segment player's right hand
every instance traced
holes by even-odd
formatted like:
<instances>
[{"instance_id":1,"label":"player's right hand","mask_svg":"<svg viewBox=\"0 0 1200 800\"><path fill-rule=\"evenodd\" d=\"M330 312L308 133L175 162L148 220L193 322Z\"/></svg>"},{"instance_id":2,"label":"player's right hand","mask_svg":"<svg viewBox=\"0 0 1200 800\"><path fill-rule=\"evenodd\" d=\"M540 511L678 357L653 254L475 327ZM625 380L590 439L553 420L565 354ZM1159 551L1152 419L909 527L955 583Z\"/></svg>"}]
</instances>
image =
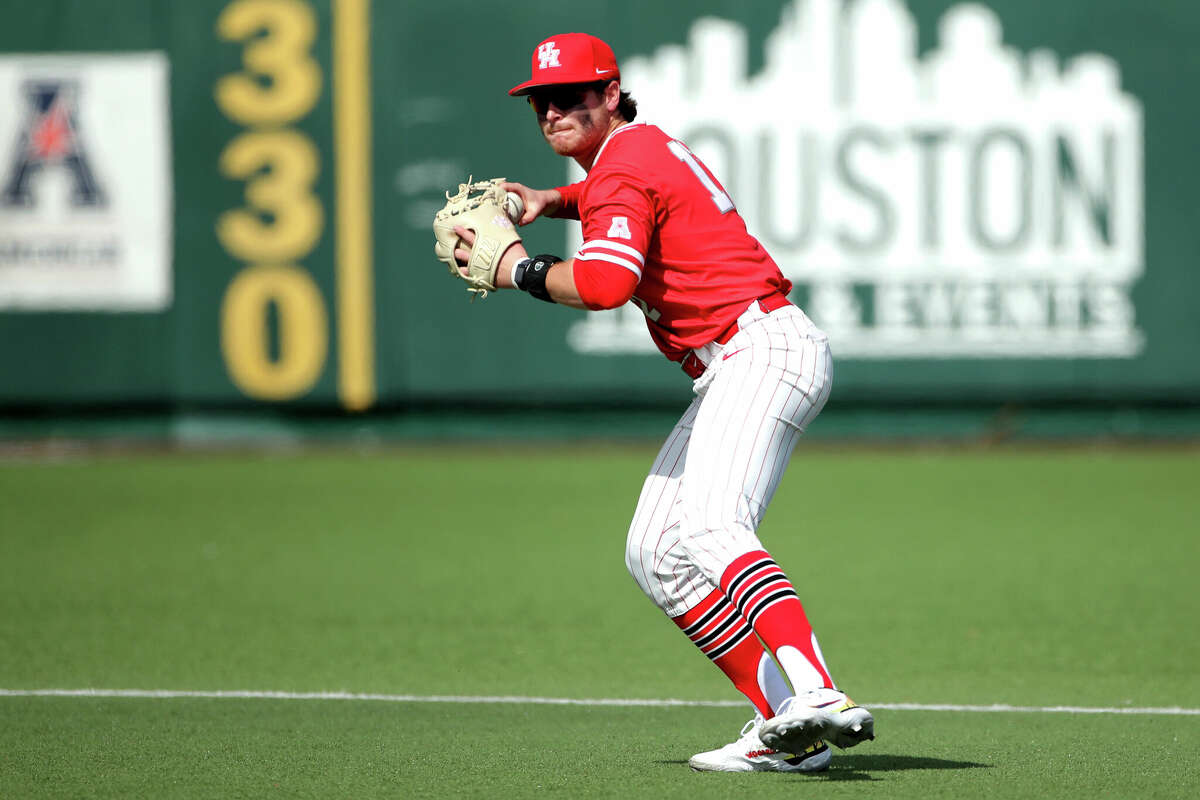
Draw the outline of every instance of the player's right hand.
<instances>
[{"instance_id":1,"label":"player's right hand","mask_svg":"<svg viewBox=\"0 0 1200 800\"><path fill-rule=\"evenodd\" d=\"M524 204L524 213L518 221L519 225L524 226L535 220L539 216L548 216L558 210L562 204L562 197L556 189L537 190L515 182L503 182L500 187L506 191L512 192L520 196Z\"/></svg>"}]
</instances>

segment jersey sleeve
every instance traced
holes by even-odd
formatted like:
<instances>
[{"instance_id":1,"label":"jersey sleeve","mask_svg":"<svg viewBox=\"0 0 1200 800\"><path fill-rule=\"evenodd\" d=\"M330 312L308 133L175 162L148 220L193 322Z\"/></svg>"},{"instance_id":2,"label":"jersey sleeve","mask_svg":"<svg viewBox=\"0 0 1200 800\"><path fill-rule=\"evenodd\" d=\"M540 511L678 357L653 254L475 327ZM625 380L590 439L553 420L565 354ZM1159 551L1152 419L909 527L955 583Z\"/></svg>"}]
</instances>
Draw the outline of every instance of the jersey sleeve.
<instances>
[{"instance_id":1,"label":"jersey sleeve","mask_svg":"<svg viewBox=\"0 0 1200 800\"><path fill-rule=\"evenodd\" d=\"M599 310L616 308L623 305L631 299L640 281L635 274L627 269L602 260L581 261L577 259L573 265L573 276L578 294L583 303L591 310Z\"/></svg>"},{"instance_id":2,"label":"jersey sleeve","mask_svg":"<svg viewBox=\"0 0 1200 800\"><path fill-rule=\"evenodd\" d=\"M583 181L555 188L562 198L562 203L559 209L549 217L579 220L579 204Z\"/></svg>"},{"instance_id":3,"label":"jersey sleeve","mask_svg":"<svg viewBox=\"0 0 1200 800\"><path fill-rule=\"evenodd\" d=\"M585 185L580 206L583 242L574 256L577 263L601 262L628 270L640 282L654 225L655 207L652 191L643 178L628 171L610 169L590 176Z\"/></svg>"}]
</instances>

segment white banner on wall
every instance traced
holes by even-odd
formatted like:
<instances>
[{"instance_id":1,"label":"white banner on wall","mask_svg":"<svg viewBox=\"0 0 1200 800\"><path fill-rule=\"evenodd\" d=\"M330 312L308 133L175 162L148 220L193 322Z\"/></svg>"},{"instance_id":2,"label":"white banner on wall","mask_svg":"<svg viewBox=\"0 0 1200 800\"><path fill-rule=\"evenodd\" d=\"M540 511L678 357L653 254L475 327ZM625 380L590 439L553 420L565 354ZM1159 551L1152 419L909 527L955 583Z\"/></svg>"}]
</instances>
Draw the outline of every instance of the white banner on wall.
<instances>
[{"instance_id":1,"label":"white banner on wall","mask_svg":"<svg viewBox=\"0 0 1200 800\"><path fill-rule=\"evenodd\" d=\"M0 56L0 308L35 310L156 311L169 307L172 296L172 225L173 203L170 145L168 61L162 52L107 54L9 54Z\"/></svg>"},{"instance_id":2,"label":"white banner on wall","mask_svg":"<svg viewBox=\"0 0 1200 800\"><path fill-rule=\"evenodd\" d=\"M621 80L639 102L639 119L655 122L690 146L721 179L754 233L807 297L806 310L830 335L836 355L861 358L1133 358L1144 348L1130 289L1144 272L1142 107L1137 99L1121 90L1119 63L1101 54L1079 55L1063 64L1047 49L1024 54L1004 44L999 16L984 4L966 3L952 7L940 20L936 47L918 54L916 22L902 0L794 0L764 43L764 68L749 75L747 30L735 22L706 17L693 23L686 46L665 46L650 56L624 59ZM636 305L592 314L571 329L568 341L577 351L619 353L653 350Z\"/></svg>"}]
</instances>

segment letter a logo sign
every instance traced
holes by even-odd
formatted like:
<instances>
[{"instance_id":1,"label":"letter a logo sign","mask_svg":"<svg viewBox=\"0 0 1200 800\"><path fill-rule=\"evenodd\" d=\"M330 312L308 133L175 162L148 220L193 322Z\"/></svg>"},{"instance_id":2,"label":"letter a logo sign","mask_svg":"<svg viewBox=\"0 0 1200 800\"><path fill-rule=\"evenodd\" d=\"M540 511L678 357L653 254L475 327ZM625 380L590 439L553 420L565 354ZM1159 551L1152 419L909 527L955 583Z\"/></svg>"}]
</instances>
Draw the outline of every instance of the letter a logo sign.
<instances>
[{"instance_id":1,"label":"letter a logo sign","mask_svg":"<svg viewBox=\"0 0 1200 800\"><path fill-rule=\"evenodd\" d=\"M627 217L621 216L614 216L612 220L610 228L606 235L611 238L632 239Z\"/></svg>"},{"instance_id":2,"label":"letter a logo sign","mask_svg":"<svg viewBox=\"0 0 1200 800\"><path fill-rule=\"evenodd\" d=\"M29 107L29 112L21 132L16 154L9 165L8 175L0 184L0 206L15 207L33 207L35 202L31 185L36 174L47 168L62 168L70 174L72 183L71 204L77 207L104 207L105 197L90 167L88 157L78 133L76 116L78 87L68 81L28 81L21 87Z\"/></svg>"},{"instance_id":3,"label":"letter a logo sign","mask_svg":"<svg viewBox=\"0 0 1200 800\"><path fill-rule=\"evenodd\" d=\"M558 57L561 50L555 48L555 41L548 41L539 46L538 50L539 68L544 69L551 67L561 67Z\"/></svg>"}]
</instances>

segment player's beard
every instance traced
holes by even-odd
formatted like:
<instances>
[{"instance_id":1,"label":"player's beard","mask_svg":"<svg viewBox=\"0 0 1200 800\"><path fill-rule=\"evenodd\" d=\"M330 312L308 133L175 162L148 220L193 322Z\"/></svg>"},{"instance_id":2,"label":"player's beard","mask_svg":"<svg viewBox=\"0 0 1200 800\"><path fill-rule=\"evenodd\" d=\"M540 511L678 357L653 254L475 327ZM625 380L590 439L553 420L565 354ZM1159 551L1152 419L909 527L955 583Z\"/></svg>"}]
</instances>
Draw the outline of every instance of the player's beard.
<instances>
[{"instance_id":1,"label":"player's beard","mask_svg":"<svg viewBox=\"0 0 1200 800\"><path fill-rule=\"evenodd\" d=\"M595 124L589 115L584 115L578 118L579 122L578 127L572 126L563 131L567 136L556 136L554 131L549 131L544 134L548 142L558 155L566 157L574 157L591 139Z\"/></svg>"}]
</instances>

